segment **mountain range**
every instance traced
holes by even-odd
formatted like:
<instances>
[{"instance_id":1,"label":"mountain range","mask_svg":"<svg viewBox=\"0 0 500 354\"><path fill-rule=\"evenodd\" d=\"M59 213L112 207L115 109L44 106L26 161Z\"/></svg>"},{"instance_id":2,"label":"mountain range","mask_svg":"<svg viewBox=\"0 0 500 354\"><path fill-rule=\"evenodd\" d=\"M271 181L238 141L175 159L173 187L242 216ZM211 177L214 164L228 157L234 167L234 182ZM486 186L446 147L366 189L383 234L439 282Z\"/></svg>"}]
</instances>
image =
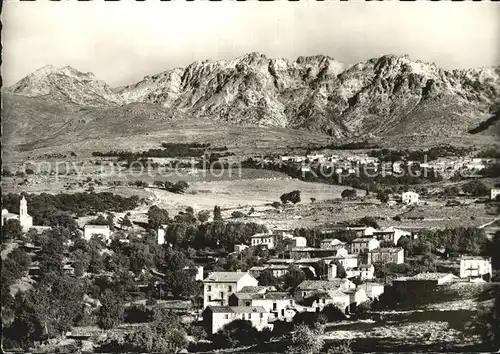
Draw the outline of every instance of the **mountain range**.
<instances>
[{"instance_id":1,"label":"mountain range","mask_svg":"<svg viewBox=\"0 0 500 354\"><path fill-rule=\"evenodd\" d=\"M127 106L141 104L142 115L166 114L169 118L187 117L240 126L277 127L306 130L339 138L359 138L404 135L457 136L484 131L489 134L498 134L498 119L490 119L498 110L500 99L500 66L460 70L445 70L433 64L411 59L407 56L386 55L353 65L346 65L324 55L300 57L293 61L269 58L260 53L250 53L233 60L225 61L197 61L184 68L176 68L149 76L134 84L113 88L90 73L83 73L71 67L58 68L46 66L29 75L3 91L5 111L3 116L10 128L9 133L23 134L22 124L29 130L30 123L23 120L27 106L42 105L45 117L43 123L50 128L53 119L56 126L100 125L103 130L108 123L97 122L99 116L114 120L110 124L123 124L140 129L125 113ZM108 117L104 112L115 112L122 108L121 114ZM62 111L72 112L67 119L61 118Z\"/></svg>"}]
</instances>

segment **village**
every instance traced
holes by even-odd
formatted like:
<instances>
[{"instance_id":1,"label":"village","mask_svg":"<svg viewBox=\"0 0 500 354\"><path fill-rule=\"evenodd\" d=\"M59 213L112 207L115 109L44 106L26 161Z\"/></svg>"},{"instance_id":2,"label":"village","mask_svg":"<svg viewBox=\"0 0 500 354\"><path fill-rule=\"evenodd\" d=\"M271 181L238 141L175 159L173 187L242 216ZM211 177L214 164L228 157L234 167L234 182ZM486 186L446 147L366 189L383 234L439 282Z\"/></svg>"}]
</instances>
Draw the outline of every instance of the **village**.
<instances>
[{"instance_id":1,"label":"village","mask_svg":"<svg viewBox=\"0 0 500 354\"><path fill-rule=\"evenodd\" d=\"M198 293L199 299L190 306L191 310L185 313L191 325L200 325L208 338L215 338L239 321L248 321L253 329L259 332L283 331L283 326L292 325L305 316L313 316L307 321L317 321L320 317L357 320L368 312L396 306L402 302L415 302L445 286L464 284L488 284L494 277L491 255L483 249L488 237L473 234L469 240L442 242L461 243L454 251L451 244L430 244L425 230L399 228L395 226L380 227L372 220L365 218L357 223L332 225L310 234L291 229L272 228L267 225L256 225L259 232L245 231L245 235L227 240L220 239L208 247L198 247L196 251L177 240L180 236L177 229L181 223L199 223L191 210L177 215L172 222L160 209L153 205L148 212L149 224L144 232L129 220L129 213L117 221L102 214L77 228L72 228L72 236L64 241L64 256L61 260L61 273L77 279L98 279L103 276L113 280L116 274L108 265L94 271L87 262L83 267L71 250L82 242L97 248L102 258L111 261L120 248L144 244L145 257L156 257L152 248L157 248L159 252L187 252L185 265L177 269L194 284L199 284L201 289L171 293L172 281L168 280L169 264L164 264L161 269L146 261L131 274L132 288L155 297L163 297L182 302ZM16 248L24 250L32 260L22 278L28 290L35 279L43 277L45 244L40 239L54 231L52 227L34 225L26 197L22 194L19 198L19 214L2 209L2 231L16 223L20 229L7 248L2 250L2 260ZM396 202L409 207L424 203L417 192L409 191L402 193ZM66 334L67 338L88 340L91 336L74 330ZM220 208L215 207L212 219L214 224L227 222L220 216ZM15 294L24 288L18 282L10 285L10 293ZM499 188L492 188L488 199L494 202L500 192ZM92 312L100 310L86 294ZM218 346L216 339L212 339L212 345ZM135 306L133 301L124 307Z\"/></svg>"}]
</instances>

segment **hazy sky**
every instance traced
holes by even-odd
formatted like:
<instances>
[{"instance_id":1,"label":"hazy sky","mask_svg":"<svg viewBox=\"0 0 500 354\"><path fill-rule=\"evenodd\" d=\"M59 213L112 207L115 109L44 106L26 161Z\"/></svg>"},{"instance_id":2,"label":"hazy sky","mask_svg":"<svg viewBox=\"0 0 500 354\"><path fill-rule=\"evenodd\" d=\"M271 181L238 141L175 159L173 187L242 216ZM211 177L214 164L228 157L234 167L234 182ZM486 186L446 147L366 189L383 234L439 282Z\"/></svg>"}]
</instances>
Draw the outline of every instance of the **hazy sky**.
<instances>
[{"instance_id":1,"label":"hazy sky","mask_svg":"<svg viewBox=\"0 0 500 354\"><path fill-rule=\"evenodd\" d=\"M388 53L409 54L412 58L432 62L446 68L462 68L499 64L500 5L490 2L434 2L422 1L407 3L397 1L371 2L316 2L303 0L299 2L276 1L263 3L254 1L240 2L173 1L161 3L157 0L108 2L99 1L81 2L74 1L50 2L43 0L32 2L14 2L6 0L3 7L3 60L2 73L5 85L11 85L29 73L47 64L58 66L70 65L82 71L90 71L113 86L132 83L149 74L153 74L178 66L184 66L196 60L211 59L230 59L255 50L272 57L294 59L300 55L326 54L340 61L351 64Z\"/></svg>"}]
</instances>

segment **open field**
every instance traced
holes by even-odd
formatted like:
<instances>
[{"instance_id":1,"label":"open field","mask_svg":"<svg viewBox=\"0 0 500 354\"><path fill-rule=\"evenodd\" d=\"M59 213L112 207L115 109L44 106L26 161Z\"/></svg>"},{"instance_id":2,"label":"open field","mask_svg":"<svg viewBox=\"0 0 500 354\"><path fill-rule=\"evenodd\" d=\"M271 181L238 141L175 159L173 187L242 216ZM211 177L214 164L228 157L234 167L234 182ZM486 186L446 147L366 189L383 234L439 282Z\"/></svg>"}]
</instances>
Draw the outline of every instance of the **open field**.
<instances>
[{"instance_id":1,"label":"open field","mask_svg":"<svg viewBox=\"0 0 500 354\"><path fill-rule=\"evenodd\" d=\"M372 196L364 197L365 191L358 191L359 199L350 201L340 199L340 192L349 187L309 182L292 179L283 173L261 169L241 169L208 171L192 169L184 169L175 174L173 171L136 174L132 171L110 173L113 167L85 164L80 175L32 175L27 177L28 183L23 183L25 177L9 177L2 180L3 193L57 193L61 191L68 193L83 192L93 185L96 192L106 191L126 196L136 195L147 200L147 205L143 205L132 212L135 221L145 221L148 207L155 204L174 214L190 206L197 212L203 210L212 210L215 205L221 206L223 217L229 218L232 212L238 210L247 215L251 207L255 209L254 213L241 219L241 221L252 221L266 224L271 227L293 228L298 227L311 227L345 221L351 221L367 216L376 217L381 227L394 226L405 228L449 228L459 226L481 226L497 218L495 207L484 203L474 203L475 199L462 198L462 206L446 206L446 200L434 198L423 199L427 204L415 208L399 205L391 206L383 205ZM156 188L141 188L128 186L128 182L140 180L151 185L157 180L175 182L181 180L188 181L190 188L183 194L177 194ZM272 207L271 203L279 200L280 195L293 190L301 190L301 203L278 209ZM122 186L112 186L108 183L121 180ZM401 221L394 220L394 216L401 216ZM311 203L311 198L316 198L315 202Z\"/></svg>"}]
</instances>

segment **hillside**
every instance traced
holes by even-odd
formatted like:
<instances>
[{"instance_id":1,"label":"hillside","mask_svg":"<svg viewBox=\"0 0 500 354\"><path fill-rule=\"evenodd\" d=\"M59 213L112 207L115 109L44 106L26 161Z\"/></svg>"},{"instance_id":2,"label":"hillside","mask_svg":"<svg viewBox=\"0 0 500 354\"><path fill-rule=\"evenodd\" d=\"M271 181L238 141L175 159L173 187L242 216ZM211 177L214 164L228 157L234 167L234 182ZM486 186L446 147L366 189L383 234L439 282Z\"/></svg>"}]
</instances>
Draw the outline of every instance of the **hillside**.
<instances>
[{"instance_id":1,"label":"hillside","mask_svg":"<svg viewBox=\"0 0 500 354\"><path fill-rule=\"evenodd\" d=\"M180 141L196 139L211 139L233 145L240 148L272 144L273 139L281 141L279 146L328 141L328 135L336 140L357 139L398 142L432 142L450 139L461 142L480 139L490 139L498 135L498 120L494 118L500 95L500 67L447 71L430 64L412 60L406 56L385 55L350 67L326 56L300 57L296 60L272 59L256 52L228 61L203 61L147 77L138 83L113 89L90 73L83 73L70 67L56 68L47 65L3 91L3 146L18 151L56 147L90 149L111 147L134 148L155 147L164 137Z\"/></svg>"}]
</instances>

